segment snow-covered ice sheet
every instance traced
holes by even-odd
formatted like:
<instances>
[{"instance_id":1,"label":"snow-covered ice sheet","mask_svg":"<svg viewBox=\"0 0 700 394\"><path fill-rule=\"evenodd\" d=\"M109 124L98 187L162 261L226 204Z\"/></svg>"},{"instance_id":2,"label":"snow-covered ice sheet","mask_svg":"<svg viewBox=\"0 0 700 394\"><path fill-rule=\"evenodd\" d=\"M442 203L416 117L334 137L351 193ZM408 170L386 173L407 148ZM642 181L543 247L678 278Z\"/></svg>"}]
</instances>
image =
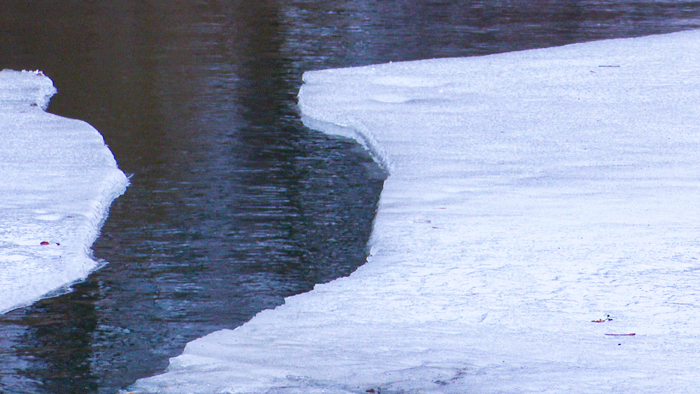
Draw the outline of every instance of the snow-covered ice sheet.
<instances>
[{"instance_id":1,"label":"snow-covered ice sheet","mask_svg":"<svg viewBox=\"0 0 700 394\"><path fill-rule=\"evenodd\" d=\"M173 359L166 374L139 381L132 388L135 392L184 393L362 393L366 392L507 393L692 393L700 384L700 31L632 39L613 40L471 58L429 60L306 73L298 101L307 125L324 131L352 136L370 148L390 172L382 193L367 264L350 275L288 299L282 307L262 312L240 328L216 332L188 344L183 354Z\"/></svg>"},{"instance_id":2,"label":"snow-covered ice sheet","mask_svg":"<svg viewBox=\"0 0 700 394\"><path fill-rule=\"evenodd\" d=\"M90 247L96 238L112 201L124 192L128 182L124 174L118 169L114 158L98 132L85 122L60 117L45 112L50 98L56 91L51 80L38 71L23 71L1 70L0 75L0 314L27 304L84 278L99 265L91 257Z\"/></svg>"}]
</instances>

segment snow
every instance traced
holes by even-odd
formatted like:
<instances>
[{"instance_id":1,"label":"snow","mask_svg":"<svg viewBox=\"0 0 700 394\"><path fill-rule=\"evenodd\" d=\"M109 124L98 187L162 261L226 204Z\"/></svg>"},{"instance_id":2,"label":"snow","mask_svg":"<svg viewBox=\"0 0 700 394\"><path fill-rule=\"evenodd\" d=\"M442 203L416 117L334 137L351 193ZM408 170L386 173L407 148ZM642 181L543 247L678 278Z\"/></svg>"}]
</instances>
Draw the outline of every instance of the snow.
<instances>
[{"instance_id":1,"label":"snow","mask_svg":"<svg viewBox=\"0 0 700 394\"><path fill-rule=\"evenodd\" d=\"M90 247L96 238L112 201L124 192L128 182L99 133L85 122L61 117L44 112L51 98L56 91L51 80L38 71L23 71L1 70L0 75L0 211L0 313L4 313L66 289L71 283L83 279L100 264L91 258Z\"/></svg>"},{"instance_id":2,"label":"snow","mask_svg":"<svg viewBox=\"0 0 700 394\"><path fill-rule=\"evenodd\" d=\"M312 128L353 137L369 148L390 174L384 186L375 223L368 262L349 277L316 286L313 291L286 299L284 306L262 312L240 328L219 331L189 343L164 374L141 380L129 389L141 393L362 393L370 391L385 393L696 393L700 360L700 203L700 31L641 38L603 41L473 58L427 60L305 73L299 100L304 122Z\"/></svg>"}]
</instances>

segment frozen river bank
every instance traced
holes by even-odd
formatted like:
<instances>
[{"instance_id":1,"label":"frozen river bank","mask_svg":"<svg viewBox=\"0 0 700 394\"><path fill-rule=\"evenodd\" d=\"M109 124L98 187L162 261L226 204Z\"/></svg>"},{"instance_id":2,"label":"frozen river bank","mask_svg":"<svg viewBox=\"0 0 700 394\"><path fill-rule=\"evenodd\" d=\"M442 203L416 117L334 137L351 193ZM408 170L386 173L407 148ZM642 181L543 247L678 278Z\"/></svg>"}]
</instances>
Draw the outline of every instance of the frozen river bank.
<instances>
[{"instance_id":1,"label":"frozen river bank","mask_svg":"<svg viewBox=\"0 0 700 394\"><path fill-rule=\"evenodd\" d=\"M699 31L635 39L615 40L474 58L432 60L306 73L299 103L308 125L330 133L350 134L367 144L390 171L381 198L368 263L349 277L316 287L314 291L288 298L283 306L263 312L237 330L223 330L190 343L182 356L172 359L168 373L137 382L135 392L201 393L294 392L508 392L692 392L697 387L698 337L697 285L699 164Z\"/></svg>"},{"instance_id":2,"label":"frozen river bank","mask_svg":"<svg viewBox=\"0 0 700 394\"><path fill-rule=\"evenodd\" d=\"M112 201L124 192L128 182L125 176L117 167L115 160L99 133L85 122L60 117L45 112L50 98L56 91L50 79L39 72L23 72L2 70L0 76L0 188L0 314L28 304L87 276L98 264L91 256L90 247L96 238Z\"/></svg>"}]
</instances>

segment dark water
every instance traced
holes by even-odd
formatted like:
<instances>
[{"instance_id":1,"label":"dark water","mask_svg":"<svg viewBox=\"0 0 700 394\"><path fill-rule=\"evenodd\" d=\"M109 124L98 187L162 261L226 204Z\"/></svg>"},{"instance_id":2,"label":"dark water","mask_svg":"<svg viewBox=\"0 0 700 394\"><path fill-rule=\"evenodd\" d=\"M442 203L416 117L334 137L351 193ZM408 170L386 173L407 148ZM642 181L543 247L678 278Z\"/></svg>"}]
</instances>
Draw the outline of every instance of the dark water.
<instances>
[{"instance_id":1,"label":"dark water","mask_svg":"<svg viewBox=\"0 0 700 394\"><path fill-rule=\"evenodd\" d=\"M305 70L427 58L478 55L616 37L638 36L700 27L700 1L366 1L2 0L0 7L0 68L41 69L53 79L60 92L51 102L50 112L86 120L102 132L124 172L135 174L128 192L114 203L100 239L94 244L95 256L110 263L68 293L0 317L0 393L111 393L141 377L163 371L169 358L180 353L186 342L218 329L238 327L260 310L279 305L286 296L312 289L314 284L348 274L365 261L367 243L384 175L355 143L305 129L299 121L295 98Z\"/></svg>"}]
</instances>

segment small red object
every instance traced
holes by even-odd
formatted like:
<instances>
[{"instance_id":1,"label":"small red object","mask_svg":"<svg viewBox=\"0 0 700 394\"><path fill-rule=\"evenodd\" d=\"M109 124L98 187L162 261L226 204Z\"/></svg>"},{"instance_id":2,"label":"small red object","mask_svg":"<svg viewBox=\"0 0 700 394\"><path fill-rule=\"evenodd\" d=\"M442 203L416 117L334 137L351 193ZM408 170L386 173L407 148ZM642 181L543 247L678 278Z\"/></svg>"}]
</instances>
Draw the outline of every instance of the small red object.
<instances>
[{"instance_id":1,"label":"small red object","mask_svg":"<svg viewBox=\"0 0 700 394\"><path fill-rule=\"evenodd\" d=\"M46 241L43 241L39 244L43 246L50 245L50 243Z\"/></svg>"}]
</instances>

